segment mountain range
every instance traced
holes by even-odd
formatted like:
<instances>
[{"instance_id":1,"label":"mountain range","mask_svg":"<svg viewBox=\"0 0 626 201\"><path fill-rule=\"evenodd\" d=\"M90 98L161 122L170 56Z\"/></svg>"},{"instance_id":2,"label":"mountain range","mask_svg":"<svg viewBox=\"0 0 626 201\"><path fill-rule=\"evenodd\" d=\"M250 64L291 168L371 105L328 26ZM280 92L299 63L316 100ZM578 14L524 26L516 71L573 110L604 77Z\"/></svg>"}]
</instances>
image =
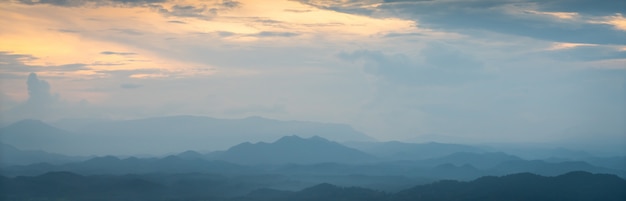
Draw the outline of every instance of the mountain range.
<instances>
[{"instance_id":1,"label":"mountain range","mask_svg":"<svg viewBox=\"0 0 626 201\"><path fill-rule=\"evenodd\" d=\"M373 162L377 159L370 155L356 149L350 148L336 142L333 142L318 136L314 136L310 138L306 139L293 135L295 136L285 136L272 143L258 142L260 143L244 143L234 146L223 152L214 154L216 159L243 164L284 164L291 163L304 164L327 163L358 163Z\"/></svg>"},{"instance_id":2,"label":"mountain range","mask_svg":"<svg viewBox=\"0 0 626 201\"><path fill-rule=\"evenodd\" d=\"M285 201L289 200L308 201L330 200L353 201L398 201L421 200L444 201L503 200L570 200L589 201L593 200L614 201L626 200L626 180L613 175L599 174L577 171L551 177L542 176L529 173L520 173L498 177L488 176L465 182L452 180L439 181L429 184L416 185L397 192L388 192L359 187L345 187L323 183L296 191L279 190L259 187L252 178L228 177L199 174L187 174L173 175L163 174L107 176L99 175L88 176L67 172L50 172L42 175L11 178L0 176L0 199L5 200L207 200L230 201Z\"/></svg>"},{"instance_id":3,"label":"mountain range","mask_svg":"<svg viewBox=\"0 0 626 201\"><path fill-rule=\"evenodd\" d=\"M0 129L0 138L2 142L25 150L39 150L70 155L111 155L169 154L187 150L195 150L210 151L227 149L231 146L244 142L272 141L284 136L296 135L304 137L320 136L335 141L372 141L370 137L353 129L349 125L296 121L283 121L268 119L260 117L252 117L241 119L220 119L197 116L170 116L165 117L131 120L78 122L73 124L68 120L63 123L70 131L54 127L37 120L23 120Z\"/></svg>"}]
</instances>

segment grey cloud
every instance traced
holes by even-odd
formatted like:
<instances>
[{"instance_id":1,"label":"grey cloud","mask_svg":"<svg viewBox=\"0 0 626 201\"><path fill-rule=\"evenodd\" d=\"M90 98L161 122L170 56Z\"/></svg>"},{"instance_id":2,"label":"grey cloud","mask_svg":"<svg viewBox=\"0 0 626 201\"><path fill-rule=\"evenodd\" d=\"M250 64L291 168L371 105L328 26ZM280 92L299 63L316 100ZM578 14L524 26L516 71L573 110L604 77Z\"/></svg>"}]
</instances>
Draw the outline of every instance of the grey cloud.
<instances>
[{"instance_id":1,"label":"grey cloud","mask_svg":"<svg viewBox=\"0 0 626 201\"><path fill-rule=\"evenodd\" d=\"M30 73L27 80L27 86L29 97L26 103L31 106L43 106L52 103L56 98L51 94L50 90L50 86L48 82L44 80L39 79L36 73Z\"/></svg>"},{"instance_id":2,"label":"grey cloud","mask_svg":"<svg viewBox=\"0 0 626 201\"><path fill-rule=\"evenodd\" d=\"M509 1L488 1L438 2L422 2L399 4L386 4L379 7L384 10L406 14L419 21L425 26L433 28L459 31L474 30L484 30L529 37L545 40L564 42L581 43L610 44L626 44L626 39L623 31L615 30L612 26L604 24L590 24L582 22L565 22L545 17L539 17L519 16L515 14L508 13L503 6L513 6L513 3ZM542 4L539 4L540 9Z\"/></svg>"},{"instance_id":3,"label":"grey cloud","mask_svg":"<svg viewBox=\"0 0 626 201\"><path fill-rule=\"evenodd\" d=\"M276 32L264 31L256 34L253 34L253 36L262 37L292 37L300 35L298 33L290 32Z\"/></svg>"},{"instance_id":4,"label":"grey cloud","mask_svg":"<svg viewBox=\"0 0 626 201\"><path fill-rule=\"evenodd\" d=\"M482 64L473 58L454 49L440 44L430 44L428 47L421 51L420 55L425 57L422 62L417 61L418 58L412 58L404 54L394 54L390 55L377 51L362 50L349 53L339 53L339 58L349 61L356 61L360 60L364 61L364 71L381 78L391 83L396 83L406 85L452 85L465 83L471 81L485 79L489 77L482 71Z\"/></svg>"},{"instance_id":5,"label":"grey cloud","mask_svg":"<svg viewBox=\"0 0 626 201\"><path fill-rule=\"evenodd\" d=\"M592 15L596 15L600 16L605 15L611 15L617 13L624 13L626 6L626 1L612 0L556 0L546 1L534 0L535 3L540 4L543 11L568 12L574 12Z\"/></svg>"},{"instance_id":6,"label":"grey cloud","mask_svg":"<svg viewBox=\"0 0 626 201\"><path fill-rule=\"evenodd\" d=\"M119 55L123 56L136 55L136 53L128 52L121 52L107 51L103 51L101 52L100 53L100 54L107 55Z\"/></svg>"},{"instance_id":7,"label":"grey cloud","mask_svg":"<svg viewBox=\"0 0 626 201\"><path fill-rule=\"evenodd\" d=\"M224 0L221 4L221 6L226 8L230 8L230 9L239 7L241 4L241 3L236 1L230 0Z\"/></svg>"},{"instance_id":8,"label":"grey cloud","mask_svg":"<svg viewBox=\"0 0 626 201\"><path fill-rule=\"evenodd\" d=\"M476 9L485 8L491 8L504 5L521 4L531 4L537 6L541 11L556 12L573 12L590 15L604 16L619 13L623 13L626 6L626 1L604 0L552 0L548 1L540 0L384 0L384 3L398 3L405 5L412 3L418 3L421 5L427 6L431 5L438 4L456 7L472 8Z\"/></svg>"},{"instance_id":9,"label":"grey cloud","mask_svg":"<svg viewBox=\"0 0 626 201\"><path fill-rule=\"evenodd\" d=\"M142 85L129 83L124 83L126 84L122 84L121 83L120 88L125 89L133 89L142 87Z\"/></svg>"},{"instance_id":10,"label":"grey cloud","mask_svg":"<svg viewBox=\"0 0 626 201\"><path fill-rule=\"evenodd\" d=\"M390 37L388 38L397 37L414 36L424 36L424 34L420 33L398 33L395 32L391 33L385 34L385 37Z\"/></svg>"},{"instance_id":11,"label":"grey cloud","mask_svg":"<svg viewBox=\"0 0 626 201\"><path fill-rule=\"evenodd\" d=\"M210 9L205 6L199 7L197 7L189 5L185 6L179 5L175 5L170 9L166 9L164 8L160 10L161 13L167 15L171 16L184 17L192 17L201 18L215 15L216 14L216 10ZM209 15L205 14L206 11Z\"/></svg>"},{"instance_id":12,"label":"grey cloud","mask_svg":"<svg viewBox=\"0 0 626 201\"><path fill-rule=\"evenodd\" d=\"M228 10L236 8L240 6L240 2L230 0L226 0L221 3L215 4L211 6L204 5L200 6L186 5L175 5L170 8L167 8L162 5L155 4L151 4L150 7L165 16L183 17L190 18L195 18L207 20L217 15L219 11L224 10Z\"/></svg>"},{"instance_id":13,"label":"grey cloud","mask_svg":"<svg viewBox=\"0 0 626 201\"><path fill-rule=\"evenodd\" d=\"M20 0L17 2L24 4L30 5L43 4L58 6L69 7L77 7L91 5L95 6L112 5L121 5L136 6L140 6L149 4L154 3L162 3L168 0Z\"/></svg>"},{"instance_id":14,"label":"grey cloud","mask_svg":"<svg viewBox=\"0 0 626 201\"><path fill-rule=\"evenodd\" d=\"M186 22L175 20L171 20L166 22L168 22L168 23L183 24L188 24Z\"/></svg>"},{"instance_id":15,"label":"grey cloud","mask_svg":"<svg viewBox=\"0 0 626 201\"><path fill-rule=\"evenodd\" d=\"M18 54L13 54L9 52L0 52L0 72L5 73L14 73L37 72L43 70L53 72L65 72L81 70L85 70L89 69L86 64L74 63L76 64L53 65L49 66L31 65L24 64L24 61L27 61L37 59L37 58L30 55Z\"/></svg>"},{"instance_id":16,"label":"grey cloud","mask_svg":"<svg viewBox=\"0 0 626 201\"><path fill-rule=\"evenodd\" d=\"M100 71L95 71L98 73L108 74L111 75L115 77L123 78L124 77L130 77L131 75L138 74L152 74L159 73L162 71L160 70L155 68L153 69L142 69L124 70L120 70Z\"/></svg>"},{"instance_id":17,"label":"grey cloud","mask_svg":"<svg viewBox=\"0 0 626 201\"><path fill-rule=\"evenodd\" d=\"M573 0L571 4L569 0L544 1L528 0L506 0L502 1L490 0L476 0L466 1L448 0L426 1L395 1L383 3L375 8L365 8L348 4L333 4L333 6L319 6L303 0L303 2L320 8L349 13L372 16L391 16L411 19L419 22L420 26L434 29L454 31L472 35L480 35L481 33L475 31L488 31L534 38L542 40L576 43L611 44L626 44L626 37L623 37L624 31L616 30L612 25L604 24L594 24L584 21L595 17L612 16L616 13L623 13L626 2L607 0L598 1L582 0ZM576 12L582 15L582 19L561 20L548 16L541 16L532 14L524 15L509 12L511 8L518 8L522 10L528 8L535 8L539 11L560 12Z\"/></svg>"},{"instance_id":18,"label":"grey cloud","mask_svg":"<svg viewBox=\"0 0 626 201\"><path fill-rule=\"evenodd\" d=\"M298 13L303 13L310 12L313 10L307 10L309 9L305 10L302 10L290 9L286 9L283 11Z\"/></svg>"},{"instance_id":19,"label":"grey cloud","mask_svg":"<svg viewBox=\"0 0 626 201\"><path fill-rule=\"evenodd\" d=\"M599 46L582 46L578 47L560 50L556 50L544 52L541 52L541 54L546 54L546 56L550 56L551 58L555 58L563 60L586 61L593 61L611 59L626 59L626 51L621 51L613 47Z\"/></svg>"},{"instance_id":20,"label":"grey cloud","mask_svg":"<svg viewBox=\"0 0 626 201\"><path fill-rule=\"evenodd\" d=\"M56 31L64 33L80 33L80 31L69 29L56 29Z\"/></svg>"},{"instance_id":21,"label":"grey cloud","mask_svg":"<svg viewBox=\"0 0 626 201\"><path fill-rule=\"evenodd\" d=\"M218 35L222 37L226 37L236 35L236 33L224 31L221 31L217 32Z\"/></svg>"},{"instance_id":22,"label":"grey cloud","mask_svg":"<svg viewBox=\"0 0 626 201\"><path fill-rule=\"evenodd\" d=\"M48 66L44 67L46 71L50 71L65 72L70 71L87 70L89 69L86 64L83 64L77 63L75 64L68 64L53 66Z\"/></svg>"},{"instance_id":23,"label":"grey cloud","mask_svg":"<svg viewBox=\"0 0 626 201\"><path fill-rule=\"evenodd\" d=\"M110 29L110 30L125 34L138 36L143 35L144 35L144 33L140 31L134 29L124 28L112 28L114 29Z\"/></svg>"}]
</instances>

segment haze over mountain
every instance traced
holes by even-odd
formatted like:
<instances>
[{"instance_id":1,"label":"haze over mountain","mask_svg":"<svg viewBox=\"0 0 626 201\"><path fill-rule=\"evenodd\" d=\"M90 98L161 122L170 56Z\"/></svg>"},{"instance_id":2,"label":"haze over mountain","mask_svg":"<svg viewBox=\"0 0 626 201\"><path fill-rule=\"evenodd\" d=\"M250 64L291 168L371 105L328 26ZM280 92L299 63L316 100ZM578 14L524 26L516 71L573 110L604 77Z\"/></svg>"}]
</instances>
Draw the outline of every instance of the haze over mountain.
<instances>
[{"instance_id":1,"label":"haze over mountain","mask_svg":"<svg viewBox=\"0 0 626 201\"><path fill-rule=\"evenodd\" d=\"M58 164L78 161L87 159L85 158L87 157L68 156L60 154L52 153L47 152L39 150L24 150L18 149L10 145L0 143L0 166L17 165L26 165L36 163L45 163Z\"/></svg>"},{"instance_id":2,"label":"haze over mountain","mask_svg":"<svg viewBox=\"0 0 626 201\"><path fill-rule=\"evenodd\" d=\"M83 140L78 136L69 132L49 125L41 121L37 120L26 119L12 124L6 127L0 128L0 140L4 143L11 145L20 149L33 150L42 150L60 153L69 153L78 154L77 150L85 150L84 147L76 147L80 140Z\"/></svg>"},{"instance_id":3,"label":"haze over mountain","mask_svg":"<svg viewBox=\"0 0 626 201\"><path fill-rule=\"evenodd\" d=\"M474 152L478 153L487 151L486 150L473 146L457 144L449 144L432 142L428 143L406 143L395 141L389 142L347 142L346 145L363 151L370 154L384 158L396 160L409 160L424 159L444 156L458 152Z\"/></svg>"},{"instance_id":4,"label":"haze over mountain","mask_svg":"<svg viewBox=\"0 0 626 201\"><path fill-rule=\"evenodd\" d=\"M28 120L20 121L0 129L0 136L4 142L22 149L35 149L71 155L91 155L95 154L104 155L165 154L180 152L186 150L222 150L242 142L272 141L288 135L298 135L303 137L320 136L337 141L371 141L372 139L366 135L353 129L348 125L325 123L274 120L258 117L252 117L241 119L219 119L207 117L191 116L171 116L165 117L131 120L93 122L71 132L59 129L37 120Z\"/></svg>"},{"instance_id":5,"label":"haze over mountain","mask_svg":"<svg viewBox=\"0 0 626 201\"><path fill-rule=\"evenodd\" d=\"M376 158L358 150L350 148L335 142L316 136L306 139L293 135L295 136L285 136L272 143L261 142L252 144L248 142L234 146L223 152L217 154L217 159L238 163L247 164L275 164L296 163L303 164L326 163L356 163L373 162L377 160Z\"/></svg>"},{"instance_id":6,"label":"haze over mountain","mask_svg":"<svg viewBox=\"0 0 626 201\"><path fill-rule=\"evenodd\" d=\"M151 200L190 201L303 201L506 200L626 200L626 4L626 0L169 0L0 0L0 200L25 201L147 201Z\"/></svg>"}]
</instances>

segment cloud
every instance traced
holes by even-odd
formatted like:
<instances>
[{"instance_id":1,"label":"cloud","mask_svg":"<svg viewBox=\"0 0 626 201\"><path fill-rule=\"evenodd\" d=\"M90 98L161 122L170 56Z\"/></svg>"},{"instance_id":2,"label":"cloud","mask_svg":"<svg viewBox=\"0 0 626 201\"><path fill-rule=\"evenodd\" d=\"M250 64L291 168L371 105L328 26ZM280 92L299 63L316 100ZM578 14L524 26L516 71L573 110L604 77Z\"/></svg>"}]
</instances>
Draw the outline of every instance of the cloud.
<instances>
[{"instance_id":1,"label":"cloud","mask_svg":"<svg viewBox=\"0 0 626 201\"><path fill-rule=\"evenodd\" d=\"M118 55L123 56L134 55L137 53L127 52L122 52L106 51L102 51L104 52L100 52L100 54L107 55Z\"/></svg>"},{"instance_id":2,"label":"cloud","mask_svg":"<svg viewBox=\"0 0 626 201\"><path fill-rule=\"evenodd\" d=\"M123 28L113 28L109 30L111 30L119 33L123 33L123 34L139 36L143 35L145 34L141 31L135 29Z\"/></svg>"},{"instance_id":3,"label":"cloud","mask_svg":"<svg viewBox=\"0 0 626 201\"><path fill-rule=\"evenodd\" d=\"M298 33L290 32L278 32L264 31L256 34L252 34L252 36L261 37L292 37L300 35Z\"/></svg>"},{"instance_id":4,"label":"cloud","mask_svg":"<svg viewBox=\"0 0 626 201\"><path fill-rule=\"evenodd\" d=\"M38 58L31 55L23 54L15 54L8 52L0 52L0 74L13 73L17 73L38 72L42 71L51 72L73 72L81 70L88 70L89 68L86 64L76 63L71 64L55 65L46 66L36 65L31 65L25 64L25 62L32 61L38 59Z\"/></svg>"},{"instance_id":5,"label":"cloud","mask_svg":"<svg viewBox=\"0 0 626 201\"><path fill-rule=\"evenodd\" d=\"M125 89L134 89L142 87L142 85L129 83L124 83L126 84L122 84L121 83L120 88Z\"/></svg>"},{"instance_id":6,"label":"cloud","mask_svg":"<svg viewBox=\"0 0 626 201\"><path fill-rule=\"evenodd\" d=\"M213 8L209 8L205 5L199 7L191 5L175 5L170 8L166 8L160 5L153 5L153 7L157 9L159 13L160 13L166 16L185 17L208 19L212 17L217 14L217 9Z\"/></svg>"},{"instance_id":7,"label":"cloud","mask_svg":"<svg viewBox=\"0 0 626 201\"><path fill-rule=\"evenodd\" d=\"M55 29L56 31L64 33L79 33L81 32L76 30L70 29Z\"/></svg>"},{"instance_id":8,"label":"cloud","mask_svg":"<svg viewBox=\"0 0 626 201\"><path fill-rule=\"evenodd\" d=\"M152 9L165 16L170 17L196 18L199 19L207 20L211 19L217 15L221 11L231 10L237 8L242 4L238 2L230 0L225 0L220 3L218 3L211 5L201 4L203 5L185 5L177 4L170 7L169 8L161 4L151 4L149 5ZM173 21L176 22L181 22L179 21Z\"/></svg>"},{"instance_id":9,"label":"cloud","mask_svg":"<svg viewBox=\"0 0 626 201\"><path fill-rule=\"evenodd\" d=\"M229 0L223 0L221 4L220 5L225 8L229 8L230 9L240 7L241 3L237 1Z\"/></svg>"},{"instance_id":10,"label":"cloud","mask_svg":"<svg viewBox=\"0 0 626 201\"><path fill-rule=\"evenodd\" d=\"M1 122L5 123L27 118L36 119L44 119L49 117L55 115L54 109L59 103L58 95L52 94L50 85L47 81L39 79L36 73L30 73L26 81L28 95L28 99L22 102L17 103L15 106L3 112Z\"/></svg>"},{"instance_id":11,"label":"cloud","mask_svg":"<svg viewBox=\"0 0 626 201\"><path fill-rule=\"evenodd\" d=\"M55 101L56 97L51 94L50 90L50 86L48 82L44 80L39 79L36 73L30 73L27 80L27 87L29 96L27 101L27 105L37 107L48 105Z\"/></svg>"},{"instance_id":12,"label":"cloud","mask_svg":"<svg viewBox=\"0 0 626 201\"><path fill-rule=\"evenodd\" d=\"M545 52L541 52L537 54L545 54L550 57L559 59L563 60L584 61L596 61L600 60L621 59L626 59L626 51L614 47L608 46L578 46L576 47L553 50Z\"/></svg>"},{"instance_id":13,"label":"cloud","mask_svg":"<svg viewBox=\"0 0 626 201\"><path fill-rule=\"evenodd\" d=\"M613 16L617 13L622 13L626 3L622 1L601 0L596 6L596 1L582 0L572 0L573 4L566 0L548 1L518 0L499 1L485 0L461 1L452 0L426 1L389 1L376 6L363 6L358 4L344 3L338 3L331 6L323 5L313 5L323 9L329 9L334 11L379 17L395 17L412 19L421 27L439 30L449 31L478 36L482 35L481 31L486 31L533 38L557 42L607 44L626 44L625 32L619 29L619 25L612 21L606 21L607 16ZM558 17L565 13L569 13L570 18ZM599 24L598 19L603 22ZM313 4L307 1L305 3Z\"/></svg>"},{"instance_id":14,"label":"cloud","mask_svg":"<svg viewBox=\"0 0 626 201\"><path fill-rule=\"evenodd\" d=\"M611 15L617 13L623 13L626 6L626 1L604 0L552 0L550 1L532 1L541 5L541 9L545 11L550 11L573 12L600 16L607 15Z\"/></svg>"},{"instance_id":15,"label":"cloud","mask_svg":"<svg viewBox=\"0 0 626 201\"><path fill-rule=\"evenodd\" d=\"M68 7L94 6L115 5L139 6L155 3L160 3L167 2L167 0L19 0L18 2L23 4L32 5L42 4L49 5Z\"/></svg>"},{"instance_id":16,"label":"cloud","mask_svg":"<svg viewBox=\"0 0 626 201\"><path fill-rule=\"evenodd\" d=\"M186 22L175 20L171 20L166 22L169 22L167 23L181 24L188 24Z\"/></svg>"},{"instance_id":17,"label":"cloud","mask_svg":"<svg viewBox=\"0 0 626 201\"><path fill-rule=\"evenodd\" d=\"M437 43L431 43L421 51L419 55L411 56L404 54L386 54L380 51L360 50L349 53L344 52L339 54L339 58L349 61L364 61L363 68L364 72L368 73L391 83L395 83L407 85L453 85L460 84L475 80L484 79L488 77L482 70L482 63L472 57L457 50L450 46Z\"/></svg>"}]
</instances>

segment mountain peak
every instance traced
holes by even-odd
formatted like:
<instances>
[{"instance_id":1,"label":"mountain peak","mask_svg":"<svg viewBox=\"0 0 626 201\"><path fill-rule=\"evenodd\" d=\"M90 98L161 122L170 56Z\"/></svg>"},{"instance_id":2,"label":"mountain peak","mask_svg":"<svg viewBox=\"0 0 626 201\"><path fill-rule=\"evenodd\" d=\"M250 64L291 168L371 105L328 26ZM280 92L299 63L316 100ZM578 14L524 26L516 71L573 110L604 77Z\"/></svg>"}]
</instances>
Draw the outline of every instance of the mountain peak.
<instances>
[{"instance_id":1,"label":"mountain peak","mask_svg":"<svg viewBox=\"0 0 626 201\"><path fill-rule=\"evenodd\" d=\"M282 137L278 140L273 143L285 143L304 142L308 141L311 142L332 142L322 137L317 136L313 136L309 138L304 138L297 135L292 135L290 136L286 136Z\"/></svg>"},{"instance_id":2,"label":"mountain peak","mask_svg":"<svg viewBox=\"0 0 626 201\"><path fill-rule=\"evenodd\" d=\"M328 162L346 162L350 163L371 161L373 157L358 150L346 147L338 143L333 142L320 137L303 138L295 134L290 136L285 136L272 143L265 143L261 142L253 144L249 143L243 143L236 146L232 147L222 154L219 159L238 163L253 164L269 164L302 163L306 164Z\"/></svg>"}]
</instances>

